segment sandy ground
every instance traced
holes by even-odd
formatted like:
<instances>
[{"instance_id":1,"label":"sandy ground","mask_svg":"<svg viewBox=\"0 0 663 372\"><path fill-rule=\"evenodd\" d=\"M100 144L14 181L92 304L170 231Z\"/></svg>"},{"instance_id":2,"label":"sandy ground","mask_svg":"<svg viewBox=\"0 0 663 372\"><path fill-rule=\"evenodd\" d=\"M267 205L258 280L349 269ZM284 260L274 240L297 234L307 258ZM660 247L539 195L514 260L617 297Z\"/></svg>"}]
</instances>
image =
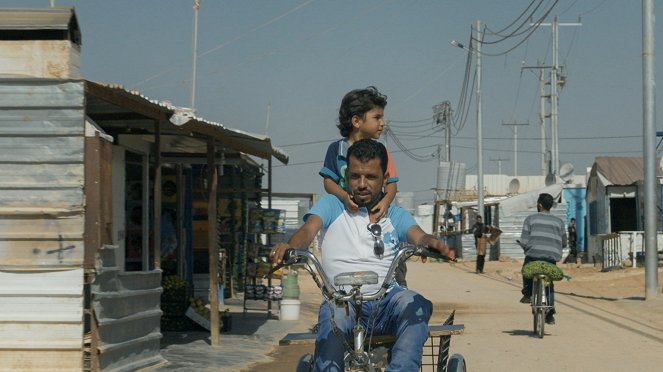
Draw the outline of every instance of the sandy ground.
<instances>
[{"instance_id":1,"label":"sandy ground","mask_svg":"<svg viewBox=\"0 0 663 372\"><path fill-rule=\"evenodd\" d=\"M566 274L573 278L569 281L556 282L557 323L546 327L546 336L541 340L532 334L532 318L530 306L519 303L521 282L520 272L522 261L506 260L502 262L492 261L486 263L485 274L474 274L474 262L460 262L456 264L409 262L407 279L409 287L423 294L435 304L431 324L442 322L452 309L456 310L456 324L465 324L465 334L452 337L451 352L464 355L469 371L623 371L627 370L659 371L663 362L663 293L654 299L645 300L644 268L629 268L603 272L597 266L560 264ZM270 356L273 361L254 365L244 371L293 371L301 355L312 350L312 346L275 346ZM302 271L299 278L302 306L298 323L303 330L315 324L320 296L314 283L306 272ZM658 269L659 289L663 287L663 269Z\"/></svg>"}]
</instances>

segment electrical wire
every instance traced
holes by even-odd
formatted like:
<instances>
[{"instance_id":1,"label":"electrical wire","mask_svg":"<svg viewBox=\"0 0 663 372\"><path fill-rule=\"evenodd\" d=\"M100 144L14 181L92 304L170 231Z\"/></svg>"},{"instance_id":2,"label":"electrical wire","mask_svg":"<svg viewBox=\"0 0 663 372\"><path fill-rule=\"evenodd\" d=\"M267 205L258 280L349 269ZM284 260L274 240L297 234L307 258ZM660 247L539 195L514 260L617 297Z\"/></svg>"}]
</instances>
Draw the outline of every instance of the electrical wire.
<instances>
[{"instance_id":1,"label":"electrical wire","mask_svg":"<svg viewBox=\"0 0 663 372\"><path fill-rule=\"evenodd\" d=\"M532 19L535 13L542 4L544 0L540 0L538 5L535 8L524 20L518 27L508 34L504 35L492 32L487 32L486 35L496 35L502 38L494 41L481 41L482 44L496 44L504 41L510 38L515 37L522 35L526 33L532 29L537 27L537 24L530 25L526 29L522 30L524 26L529 23L528 19ZM516 20L520 19L525 13L521 13L521 14ZM487 25L485 25L485 29L488 29Z\"/></svg>"},{"instance_id":2,"label":"electrical wire","mask_svg":"<svg viewBox=\"0 0 663 372\"><path fill-rule=\"evenodd\" d=\"M435 157L429 155L427 156L418 155L414 153L409 149L405 146L402 143L396 135L387 127L386 133L387 137L391 138L399 149L409 157L414 160L418 162L427 162L431 161L435 159Z\"/></svg>"},{"instance_id":3,"label":"electrical wire","mask_svg":"<svg viewBox=\"0 0 663 372\"><path fill-rule=\"evenodd\" d=\"M451 124L456 130L457 135L464 127L468 117L473 95L472 92L476 78L476 72L471 75L472 67L472 59L470 50L468 50L464 74L463 81L456 111L451 116Z\"/></svg>"},{"instance_id":4,"label":"electrical wire","mask_svg":"<svg viewBox=\"0 0 663 372\"><path fill-rule=\"evenodd\" d=\"M487 53L482 51L482 55L495 57L500 56L507 54L517 48L521 45L537 30L539 26L543 21L552 11L556 5L560 0L555 0L554 2L546 12L533 23L533 25L526 29L522 32L517 35L515 34L509 37L506 37L496 42L490 42L484 41L482 36L482 40L478 40L472 36L472 40L478 42L482 44L493 44L507 40L514 36L518 36L526 33L526 36L512 47L503 52L495 53ZM482 30L482 35L485 33ZM485 24L483 27L485 28Z\"/></svg>"},{"instance_id":5,"label":"electrical wire","mask_svg":"<svg viewBox=\"0 0 663 372\"><path fill-rule=\"evenodd\" d=\"M491 32L491 34L499 36L501 36L501 33L505 31L515 24L527 11L534 3L537 0L532 0L526 9L513 21L502 29L498 31ZM542 0L539 0L539 7L542 2Z\"/></svg>"},{"instance_id":6,"label":"electrical wire","mask_svg":"<svg viewBox=\"0 0 663 372\"><path fill-rule=\"evenodd\" d=\"M235 42L256 31L261 29L290 14L312 3L315 0L306 0L305 2L297 5L287 11L286 12L274 17L250 30L243 33L230 40L220 44L204 52L197 55L198 59L215 51L223 48ZM177 68L176 66L162 71L138 82L133 85L134 88L141 86L143 84L161 76L168 74ZM180 64L178 67L185 66L184 64Z\"/></svg>"},{"instance_id":7,"label":"electrical wire","mask_svg":"<svg viewBox=\"0 0 663 372\"><path fill-rule=\"evenodd\" d=\"M432 120L432 117L428 117L428 118L416 120L410 120L404 121L394 120L390 119L388 122L390 126L395 127L392 124L393 123L418 123ZM399 126L395 126L396 127L398 127Z\"/></svg>"},{"instance_id":8,"label":"electrical wire","mask_svg":"<svg viewBox=\"0 0 663 372\"><path fill-rule=\"evenodd\" d=\"M421 128L416 130L410 129L396 129L389 127L389 131L394 134L397 135L407 135L428 134L432 134L438 132L440 127L442 127L441 125L435 126L431 123L431 126L428 128Z\"/></svg>"},{"instance_id":9,"label":"electrical wire","mask_svg":"<svg viewBox=\"0 0 663 372\"><path fill-rule=\"evenodd\" d=\"M596 6L590 9L589 10L582 13L579 15L581 16L592 13L596 11L600 8L605 4L607 0L604 0Z\"/></svg>"},{"instance_id":10,"label":"electrical wire","mask_svg":"<svg viewBox=\"0 0 663 372\"><path fill-rule=\"evenodd\" d=\"M574 0L572 3L559 13L560 16L565 14L571 9L575 6L578 1L579 0Z\"/></svg>"}]
</instances>

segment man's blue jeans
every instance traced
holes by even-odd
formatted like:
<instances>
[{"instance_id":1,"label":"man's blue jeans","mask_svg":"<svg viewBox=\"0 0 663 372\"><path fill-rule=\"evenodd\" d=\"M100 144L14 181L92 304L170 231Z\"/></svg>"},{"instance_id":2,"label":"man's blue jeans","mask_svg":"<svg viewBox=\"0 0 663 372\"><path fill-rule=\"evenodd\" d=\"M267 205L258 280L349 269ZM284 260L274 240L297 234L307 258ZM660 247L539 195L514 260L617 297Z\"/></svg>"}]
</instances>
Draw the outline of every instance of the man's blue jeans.
<instances>
[{"instance_id":1,"label":"man's blue jeans","mask_svg":"<svg viewBox=\"0 0 663 372\"><path fill-rule=\"evenodd\" d=\"M396 342L392 349L391 363L385 371L419 371L421 365L423 346L428 336L428 324L432 311L432 303L416 292L398 287L393 287L381 301L373 301L363 304L362 311L361 324L366 328L367 340L372 331L376 335L391 334L397 337ZM344 371L344 358L345 345L332 330L331 316L333 307L334 320L340 332L348 343L352 342L352 329L354 325L354 310L350 304L350 316L346 316L346 310L324 301L320 307L315 353L315 371Z\"/></svg>"},{"instance_id":2,"label":"man's blue jeans","mask_svg":"<svg viewBox=\"0 0 663 372\"><path fill-rule=\"evenodd\" d=\"M532 293L533 285L533 279L526 279L523 275L523 288L521 292L524 295L531 297ZM529 263L535 261L545 261L556 265L556 261L552 260L545 259L541 259L529 257L525 257L524 264L523 262L523 267ZM554 307L554 281L550 281L550 285L549 287L550 291L549 300L549 305Z\"/></svg>"}]
</instances>

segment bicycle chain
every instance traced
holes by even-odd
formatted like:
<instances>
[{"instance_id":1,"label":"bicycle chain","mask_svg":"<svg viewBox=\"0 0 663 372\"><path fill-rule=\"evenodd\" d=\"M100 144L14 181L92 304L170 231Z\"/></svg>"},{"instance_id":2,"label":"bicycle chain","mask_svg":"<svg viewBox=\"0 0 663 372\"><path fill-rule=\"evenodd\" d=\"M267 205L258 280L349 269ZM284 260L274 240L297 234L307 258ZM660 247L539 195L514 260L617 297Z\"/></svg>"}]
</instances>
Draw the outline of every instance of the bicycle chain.
<instances>
[{"instance_id":1,"label":"bicycle chain","mask_svg":"<svg viewBox=\"0 0 663 372\"><path fill-rule=\"evenodd\" d=\"M347 352L355 352L347 341L344 335L342 335L335 321L334 312L334 307L331 302L327 300L330 310L330 318L332 329L332 331L337 338L342 342ZM349 313L349 309L347 303L344 304L345 308Z\"/></svg>"}]
</instances>

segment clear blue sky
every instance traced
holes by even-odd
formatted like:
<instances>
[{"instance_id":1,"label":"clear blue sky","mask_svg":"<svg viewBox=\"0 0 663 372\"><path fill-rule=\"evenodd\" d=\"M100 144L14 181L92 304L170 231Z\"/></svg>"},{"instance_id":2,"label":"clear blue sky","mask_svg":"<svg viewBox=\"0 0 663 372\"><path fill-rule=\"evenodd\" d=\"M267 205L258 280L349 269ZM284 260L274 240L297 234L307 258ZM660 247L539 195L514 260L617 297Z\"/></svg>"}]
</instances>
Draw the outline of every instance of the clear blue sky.
<instances>
[{"instance_id":1,"label":"clear blue sky","mask_svg":"<svg viewBox=\"0 0 663 372\"><path fill-rule=\"evenodd\" d=\"M431 201L437 177L436 149L444 140L444 131L434 131L432 106L448 99L455 110L461 98L466 52L449 44L454 39L468 46L471 26L479 19L494 33L510 25L533 1L441 0L365 0L361 1L299 0L202 0L199 15L196 106L198 115L236 129L272 136L273 143L290 154L290 166L281 166L275 161L273 185L274 191L324 193L319 170L328 143L340 136L335 126L340 99L348 90L374 85L389 97L386 115L404 146L425 162L412 160L390 138L385 141L393 154L400 177L399 190L415 192L416 202ZM558 0L545 22L558 15L560 22L583 22L581 27L559 27L559 57L567 75L567 84L559 94L559 163L569 162L582 174L596 156L642 156L642 24L641 1L603 0ZM82 74L88 80L120 83L153 99L168 100L179 106L191 105L193 0L57 0L56 6L75 6L82 33ZM537 75L520 67L552 62L551 27L539 27L523 44L504 55L526 35L515 36L499 43L483 45L483 107L484 173L497 174L498 163L490 159L510 158L502 162L502 173L513 173L513 131L501 122L530 122L518 130L518 166L520 175L539 175L539 87ZM452 160L466 163L470 173L476 173L476 113L474 97L465 125L452 137ZM49 0L1 0L3 7L49 6ZM555 1L534 1L540 8L535 14L540 17ZM657 61L657 76L661 77L662 61ZM660 91L656 102L659 113L662 106ZM484 39L489 42L500 39L493 35ZM657 34L661 36L661 22L656 25ZM268 106L272 105L266 129Z\"/></svg>"}]
</instances>

